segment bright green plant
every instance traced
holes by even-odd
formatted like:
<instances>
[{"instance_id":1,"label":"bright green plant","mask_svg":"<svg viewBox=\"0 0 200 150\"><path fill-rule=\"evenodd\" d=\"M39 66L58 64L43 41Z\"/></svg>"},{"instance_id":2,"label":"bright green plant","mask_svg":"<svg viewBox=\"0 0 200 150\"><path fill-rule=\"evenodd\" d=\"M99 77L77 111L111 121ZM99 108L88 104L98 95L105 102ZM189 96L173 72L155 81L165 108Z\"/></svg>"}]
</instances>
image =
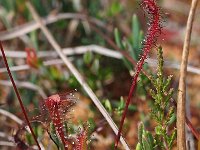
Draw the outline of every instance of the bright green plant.
<instances>
[{"instance_id":1,"label":"bright green plant","mask_svg":"<svg viewBox=\"0 0 200 150\"><path fill-rule=\"evenodd\" d=\"M122 40L121 37L120 33L118 29L115 29L114 33L115 39L115 41L118 47L123 50L127 50L131 57L136 61L138 61L142 52L142 48L143 32L140 27L139 21L136 15L133 15L132 20L132 25L131 36L126 38ZM124 63L129 70L129 71L133 69L133 64L132 64L125 58L123 58Z\"/></svg>"},{"instance_id":2,"label":"bright green plant","mask_svg":"<svg viewBox=\"0 0 200 150\"><path fill-rule=\"evenodd\" d=\"M151 150L155 148L155 144L154 139L151 133L145 130L143 123L140 123L138 129L138 141L139 141L137 145L136 150Z\"/></svg>"},{"instance_id":3,"label":"bright green plant","mask_svg":"<svg viewBox=\"0 0 200 150\"><path fill-rule=\"evenodd\" d=\"M156 123L155 131L155 135L153 136L152 134L145 130L143 124L139 124L139 132L138 137L139 141L137 145L137 150L161 149L172 149L173 144L176 136L176 131L175 127L172 131L168 132L170 126L174 120L175 119L174 110L175 110L174 106L170 106L170 99L172 98L173 90L173 89L169 87L171 80L172 76L168 76L167 80L164 78L163 69L163 62L162 49L160 46L158 49L158 61L157 76L155 77L151 76L150 80L155 89L150 89L150 93L153 99L153 102L151 108L151 116Z\"/></svg>"},{"instance_id":4,"label":"bright green plant","mask_svg":"<svg viewBox=\"0 0 200 150\"><path fill-rule=\"evenodd\" d=\"M118 101L114 100L112 101L108 99L103 100L103 104L107 111L111 114L115 116L120 117L122 114L123 110L125 106L125 101L123 97L122 98L122 95ZM133 112L137 110L137 108L134 104L130 104L128 110L131 112Z\"/></svg>"}]
</instances>

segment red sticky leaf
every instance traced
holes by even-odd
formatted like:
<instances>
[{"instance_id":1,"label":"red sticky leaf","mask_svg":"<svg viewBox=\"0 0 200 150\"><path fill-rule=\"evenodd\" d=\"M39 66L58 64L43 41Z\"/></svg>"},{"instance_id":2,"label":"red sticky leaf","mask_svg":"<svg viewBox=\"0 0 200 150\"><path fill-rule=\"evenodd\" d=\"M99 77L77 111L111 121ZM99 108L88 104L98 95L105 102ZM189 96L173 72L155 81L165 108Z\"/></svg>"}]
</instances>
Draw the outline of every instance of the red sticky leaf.
<instances>
[{"instance_id":1,"label":"red sticky leaf","mask_svg":"<svg viewBox=\"0 0 200 150\"><path fill-rule=\"evenodd\" d=\"M147 14L149 18L149 25L145 39L143 43L143 49L142 47L143 53L139 61L137 62L135 75L134 75L131 87L129 91L128 99L127 99L126 103L122 116L120 123L119 131L118 132L115 143L115 149L117 149L118 143L121 135L122 129L124 122L128 109L128 107L130 103L131 98L136 87L138 77L142 69L144 62L148 55L150 51L156 44L157 39L161 32L162 26L161 28L161 23L160 19L161 19L159 7L157 5L155 0L143 0L141 4L141 5L143 9Z\"/></svg>"},{"instance_id":2,"label":"red sticky leaf","mask_svg":"<svg viewBox=\"0 0 200 150\"><path fill-rule=\"evenodd\" d=\"M58 133L59 137L61 140L66 150L67 148L73 144L68 140L68 136L65 129L64 121L67 121L68 117L67 119L66 113L70 110L69 109L75 102L75 98L73 94L71 93L69 94L65 94L61 95L57 94L51 96L46 99L44 103L47 108L51 119L55 127L56 132Z\"/></svg>"},{"instance_id":3,"label":"red sticky leaf","mask_svg":"<svg viewBox=\"0 0 200 150\"><path fill-rule=\"evenodd\" d=\"M87 143L88 137L87 133L88 135L88 127L84 127L84 128L81 132L80 130L80 134L79 132L76 138L75 150L87 150L88 144Z\"/></svg>"},{"instance_id":4,"label":"red sticky leaf","mask_svg":"<svg viewBox=\"0 0 200 150\"><path fill-rule=\"evenodd\" d=\"M26 54L27 52L26 62L30 67L38 69L37 68L39 67L38 64L39 66L38 62L38 58L36 52L33 48L25 48Z\"/></svg>"}]
</instances>

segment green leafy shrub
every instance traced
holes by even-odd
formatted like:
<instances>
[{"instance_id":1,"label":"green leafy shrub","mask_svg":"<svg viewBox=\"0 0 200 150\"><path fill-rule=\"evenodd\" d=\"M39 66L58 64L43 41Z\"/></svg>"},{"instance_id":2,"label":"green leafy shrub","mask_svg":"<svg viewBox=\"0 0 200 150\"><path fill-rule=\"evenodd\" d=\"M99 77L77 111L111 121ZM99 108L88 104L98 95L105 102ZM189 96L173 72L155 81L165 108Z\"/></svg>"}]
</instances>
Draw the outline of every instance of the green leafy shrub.
<instances>
[{"instance_id":1,"label":"green leafy shrub","mask_svg":"<svg viewBox=\"0 0 200 150\"><path fill-rule=\"evenodd\" d=\"M154 88L150 90L150 93L153 99L153 101L151 111L151 116L156 123L155 131L155 135L153 136L150 132L145 130L144 126L142 123L139 125L138 134L138 139L139 141L136 148L138 150L143 150L162 149L172 149L173 144L176 137L176 131L175 127L171 132L169 132L169 128L172 123L175 119L175 113L174 115L175 107L170 105L170 99L172 98L173 90L173 89L169 87L170 85L171 80L172 76L168 76L167 80L164 78L163 69L163 62L162 49L160 46L157 53L158 57L158 61L157 76L155 77L151 76L150 79L152 84Z\"/></svg>"}]
</instances>

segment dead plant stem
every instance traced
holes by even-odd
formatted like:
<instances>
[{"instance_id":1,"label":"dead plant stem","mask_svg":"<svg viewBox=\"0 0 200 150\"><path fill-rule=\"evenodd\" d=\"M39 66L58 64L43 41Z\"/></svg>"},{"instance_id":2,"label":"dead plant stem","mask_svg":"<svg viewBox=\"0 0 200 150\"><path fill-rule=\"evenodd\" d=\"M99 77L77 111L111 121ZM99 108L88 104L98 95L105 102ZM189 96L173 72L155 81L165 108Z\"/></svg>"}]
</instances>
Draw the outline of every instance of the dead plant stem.
<instances>
[{"instance_id":1,"label":"dead plant stem","mask_svg":"<svg viewBox=\"0 0 200 150\"><path fill-rule=\"evenodd\" d=\"M191 38L192 27L194 19L194 16L198 0L192 0L192 2L191 6L187 23L186 33L184 43L183 49L181 66L180 73L178 93L177 104L177 144L178 150L186 150L186 144L185 129L186 107L185 109L186 89L186 85L187 67L189 53L189 49Z\"/></svg>"}]
</instances>

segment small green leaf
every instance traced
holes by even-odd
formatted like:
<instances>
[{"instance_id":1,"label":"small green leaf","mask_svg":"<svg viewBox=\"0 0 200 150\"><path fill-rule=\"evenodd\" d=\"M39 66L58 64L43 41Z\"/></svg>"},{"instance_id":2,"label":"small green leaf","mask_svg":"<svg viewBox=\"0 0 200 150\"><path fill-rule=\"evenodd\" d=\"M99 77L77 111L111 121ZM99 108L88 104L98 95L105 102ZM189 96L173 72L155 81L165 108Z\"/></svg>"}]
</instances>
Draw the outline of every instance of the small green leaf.
<instances>
[{"instance_id":1,"label":"small green leaf","mask_svg":"<svg viewBox=\"0 0 200 150\"><path fill-rule=\"evenodd\" d=\"M126 67L127 67L129 71L132 71L133 69L133 67L131 63L125 58L122 59Z\"/></svg>"},{"instance_id":2,"label":"small green leaf","mask_svg":"<svg viewBox=\"0 0 200 150\"><path fill-rule=\"evenodd\" d=\"M176 118L176 115L173 113L170 117L169 122L168 120L167 124L170 125L175 122Z\"/></svg>"},{"instance_id":3,"label":"small green leaf","mask_svg":"<svg viewBox=\"0 0 200 150\"><path fill-rule=\"evenodd\" d=\"M151 147L150 143L147 142L149 141L143 140L143 144L144 150L152 150Z\"/></svg>"},{"instance_id":4,"label":"small green leaf","mask_svg":"<svg viewBox=\"0 0 200 150\"><path fill-rule=\"evenodd\" d=\"M167 89L170 83L171 83L172 75L168 76L168 77L164 84L163 88L163 92L165 92Z\"/></svg>"},{"instance_id":5,"label":"small green leaf","mask_svg":"<svg viewBox=\"0 0 200 150\"><path fill-rule=\"evenodd\" d=\"M138 55L136 51L136 50L133 49L130 42L129 42L127 39L125 43L127 44L125 44L127 49L128 49L129 52L132 58L137 61L138 59Z\"/></svg>"},{"instance_id":6,"label":"small green leaf","mask_svg":"<svg viewBox=\"0 0 200 150\"><path fill-rule=\"evenodd\" d=\"M143 150L141 144L139 142L136 147L136 150Z\"/></svg>"},{"instance_id":7,"label":"small green leaf","mask_svg":"<svg viewBox=\"0 0 200 150\"><path fill-rule=\"evenodd\" d=\"M157 135L161 135L162 133L162 126L156 126L155 129L155 131Z\"/></svg>"},{"instance_id":8,"label":"small green leaf","mask_svg":"<svg viewBox=\"0 0 200 150\"><path fill-rule=\"evenodd\" d=\"M83 56L84 63L86 64L90 64L93 58L93 55L91 51L87 51Z\"/></svg>"},{"instance_id":9,"label":"small green leaf","mask_svg":"<svg viewBox=\"0 0 200 150\"><path fill-rule=\"evenodd\" d=\"M51 124L50 122L50 132L52 139L55 143L56 145L60 145L60 142L56 132L55 127L52 122Z\"/></svg>"},{"instance_id":10,"label":"small green leaf","mask_svg":"<svg viewBox=\"0 0 200 150\"><path fill-rule=\"evenodd\" d=\"M143 38L144 40L144 35L143 31L140 30L139 37L139 45L138 54L139 56L142 51L142 45L143 47L142 42Z\"/></svg>"},{"instance_id":11,"label":"small green leaf","mask_svg":"<svg viewBox=\"0 0 200 150\"><path fill-rule=\"evenodd\" d=\"M147 139L147 140L149 144L151 149L153 149L154 145L154 140L152 134L149 132L148 131L146 135Z\"/></svg>"},{"instance_id":12,"label":"small green leaf","mask_svg":"<svg viewBox=\"0 0 200 150\"><path fill-rule=\"evenodd\" d=\"M177 134L176 129L175 129L172 134L168 143L169 143L169 147L172 148L172 146Z\"/></svg>"},{"instance_id":13,"label":"small green leaf","mask_svg":"<svg viewBox=\"0 0 200 150\"><path fill-rule=\"evenodd\" d=\"M88 122L89 126L89 132L92 133L96 127L96 126L95 122L93 118L89 118L87 122Z\"/></svg>"},{"instance_id":14,"label":"small green leaf","mask_svg":"<svg viewBox=\"0 0 200 150\"><path fill-rule=\"evenodd\" d=\"M142 139L144 128L144 126L142 122L138 125L138 139L140 144L142 145Z\"/></svg>"},{"instance_id":15,"label":"small green leaf","mask_svg":"<svg viewBox=\"0 0 200 150\"><path fill-rule=\"evenodd\" d=\"M139 49L139 37L140 31L138 18L137 17L135 13L132 18L132 42L134 50L135 51L137 56L138 56L138 54L136 50L137 49Z\"/></svg>"},{"instance_id":16,"label":"small green leaf","mask_svg":"<svg viewBox=\"0 0 200 150\"><path fill-rule=\"evenodd\" d=\"M57 68L52 66L52 67L49 68L49 71L52 79L54 80L61 79L62 78L62 74L60 72Z\"/></svg>"},{"instance_id":17,"label":"small green leaf","mask_svg":"<svg viewBox=\"0 0 200 150\"><path fill-rule=\"evenodd\" d=\"M91 67L91 71L96 74L98 74L99 70L99 59L95 59Z\"/></svg>"},{"instance_id":18,"label":"small green leaf","mask_svg":"<svg viewBox=\"0 0 200 150\"><path fill-rule=\"evenodd\" d=\"M114 30L114 34L115 40L116 43L119 48L123 49L121 42L121 39L119 31L116 27Z\"/></svg>"},{"instance_id":19,"label":"small green leaf","mask_svg":"<svg viewBox=\"0 0 200 150\"><path fill-rule=\"evenodd\" d=\"M110 102L107 98L104 102L105 108L110 112L112 112L112 107Z\"/></svg>"},{"instance_id":20,"label":"small green leaf","mask_svg":"<svg viewBox=\"0 0 200 150\"><path fill-rule=\"evenodd\" d=\"M120 99L120 104L118 108L119 109L123 109L125 106L124 98L121 96Z\"/></svg>"},{"instance_id":21,"label":"small green leaf","mask_svg":"<svg viewBox=\"0 0 200 150\"><path fill-rule=\"evenodd\" d=\"M32 134L31 133L27 133L26 136L27 141L29 145L32 145L33 143Z\"/></svg>"},{"instance_id":22,"label":"small green leaf","mask_svg":"<svg viewBox=\"0 0 200 150\"><path fill-rule=\"evenodd\" d=\"M121 6L120 2L116 1L114 1L111 6L110 13L111 11L111 15L114 15L118 13L122 10L122 4Z\"/></svg>"},{"instance_id":23,"label":"small green leaf","mask_svg":"<svg viewBox=\"0 0 200 150\"><path fill-rule=\"evenodd\" d=\"M150 94L154 100L155 99L157 98L156 92L152 89L150 89Z\"/></svg>"}]
</instances>

